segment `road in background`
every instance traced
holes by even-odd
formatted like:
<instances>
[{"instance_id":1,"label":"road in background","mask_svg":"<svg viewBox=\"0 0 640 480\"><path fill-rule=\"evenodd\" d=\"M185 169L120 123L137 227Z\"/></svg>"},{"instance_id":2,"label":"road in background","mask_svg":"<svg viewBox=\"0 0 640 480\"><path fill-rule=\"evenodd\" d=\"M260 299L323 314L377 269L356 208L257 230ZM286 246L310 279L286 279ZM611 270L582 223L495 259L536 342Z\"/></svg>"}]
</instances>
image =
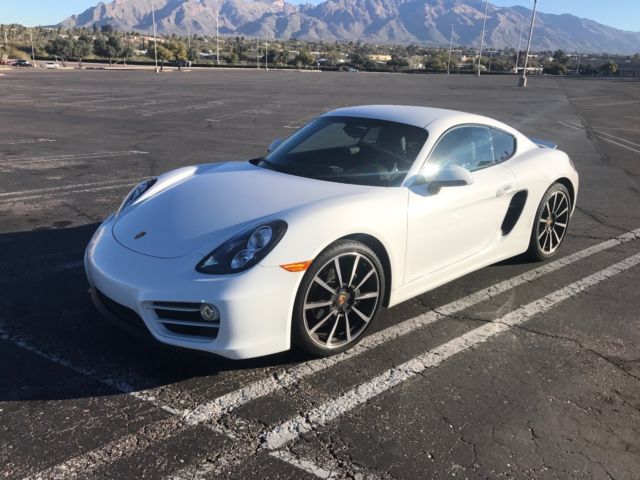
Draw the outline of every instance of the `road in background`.
<instances>
[{"instance_id":1,"label":"road in background","mask_svg":"<svg viewBox=\"0 0 640 480\"><path fill-rule=\"evenodd\" d=\"M370 476L380 478L635 478L640 457L640 298L637 288L640 272L633 259L640 250L640 184L640 90L637 82L535 78L522 90L513 77L241 71L190 72L46 71L8 71L0 80L0 287L0 475L11 479L42 473L43 478L127 478L140 477L301 478ZM81 266L82 252L99 221L116 208L130 187L144 178L184 165L261 156L274 138L287 136L318 113L342 106L377 103L428 105L490 115L536 137L553 141L571 156L582 177L578 205L558 264L533 264L517 259L494 265L384 312L357 352L323 363L294 352L238 362L146 344L106 324L91 307ZM409 377L398 366L438 354L438 360ZM477 343L478 328L494 328L497 334ZM516 317L522 321L502 329Z\"/></svg>"}]
</instances>

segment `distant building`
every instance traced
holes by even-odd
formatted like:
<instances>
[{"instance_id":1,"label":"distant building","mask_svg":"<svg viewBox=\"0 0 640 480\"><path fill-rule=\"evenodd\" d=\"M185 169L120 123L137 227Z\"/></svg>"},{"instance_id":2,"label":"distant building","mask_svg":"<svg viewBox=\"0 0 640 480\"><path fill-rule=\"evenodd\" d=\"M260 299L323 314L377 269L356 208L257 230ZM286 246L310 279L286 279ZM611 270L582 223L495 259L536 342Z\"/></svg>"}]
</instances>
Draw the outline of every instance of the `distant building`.
<instances>
[{"instance_id":1,"label":"distant building","mask_svg":"<svg viewBox=\"0 0 640 480\"><path fill-rule=\"evenodd\" d=\"M374 55L370 55L371 60L378 63L385 63L391 60L392 59L391 55L385 54L372 54Z\"/></svg>"},{"instance_id":2,"label":"distant building","mask_svg":"<svg viewBox=\"0 0 640 480\"><path fill-rule=\"evenodd\" d=\"M527 74L542 74L543 72L543 67L538 67L528 66L527 69ZM512 71L515 73L519 74L523 72L524 67L519 67L516 69L515 67Z\"/></svg>"}]
</instances>

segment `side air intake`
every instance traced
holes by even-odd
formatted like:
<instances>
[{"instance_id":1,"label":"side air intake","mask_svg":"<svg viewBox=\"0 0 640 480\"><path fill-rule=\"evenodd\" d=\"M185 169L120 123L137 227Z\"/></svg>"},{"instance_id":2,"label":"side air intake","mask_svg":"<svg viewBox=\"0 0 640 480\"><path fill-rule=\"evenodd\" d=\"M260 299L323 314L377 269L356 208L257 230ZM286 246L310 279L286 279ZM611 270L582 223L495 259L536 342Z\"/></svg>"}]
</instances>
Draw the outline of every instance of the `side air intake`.
<instances>
[{"instance_id":1,"label":"side air intake","mask_svg":"<svg viewBox=\"0 0 640 480\"><path fill-rule=\"evenodd\" d=\"M526 203L527 197L528 195L526 190L516 192L512 198L501 227L503 235L509 234L515 226L520 217Z\"/></svg>"}]
</instances>

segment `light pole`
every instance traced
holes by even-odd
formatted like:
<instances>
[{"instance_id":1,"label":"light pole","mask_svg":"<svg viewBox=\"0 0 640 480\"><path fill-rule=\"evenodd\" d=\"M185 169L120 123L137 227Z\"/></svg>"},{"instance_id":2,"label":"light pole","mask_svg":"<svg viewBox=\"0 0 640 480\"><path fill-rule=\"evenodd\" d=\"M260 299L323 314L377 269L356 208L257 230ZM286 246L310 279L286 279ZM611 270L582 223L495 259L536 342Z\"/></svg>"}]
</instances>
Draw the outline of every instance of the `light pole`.
<instances>
[{"instance_id":1,"label":"light pole","mask_svg":"<svg viewBox=\"0 0 640 480\"><path fill-rule=\"evenodd\" d=\"M527 83L526 70L527 72L528 61L532 39L533 32L535 19L537 2L539 0L534 0L534 7L532 13L530 29L529 36L526 53L524 64L523 74L519 81L519 87L526 87Z\"/></svg>"},{"instance_id":2,"label":"light pole","mask_svg":"<svg viewBox=\"0 0 640 480\"><path fill-rule=\"evenodd\" d=\"M151 1L152 13L153 34L154 40L154 46L155 68L155 72L158 73L158 66L157 45L156 27L155 18L155 9L153 0Z\"/></svg>"},{"instance_id":3,"label":"light pole","mask_svg":"<svg viewBox=\"0 0 640 480\"><path fill-rule=\"evenodd\" d=\"M478 59L477 75L478 77L481 75L480 71L481 63L481 59L484 40L485 31L487 15L488 1L489 0L485 0L485 5L483 23L480 48Z\"/></svg>"},{"instance_id":4,"label":"light pole","mask_svg":"<svg viewBox=\"0 0 640 480\"><path fill-rule=\"evenodd\" d=\"M519 58L520 54L520 50L521 46L522 36L524 24L522 24L521 27L519 39L517 54L516 61L515 70L516 75L518 71Z\"/></svg>"},{"instance_id":5,"label":"light pole","mask_svg":"<svg viewBox=\"0 0 640 480\"><path fill-rule=\"evenodd\" d=\"M450 68L452 53L452 48L453 36L454 28L452 23L451 25L451 29L450 44L448 61L447 74L450 74Z\"/></svg>"}]
</instances>

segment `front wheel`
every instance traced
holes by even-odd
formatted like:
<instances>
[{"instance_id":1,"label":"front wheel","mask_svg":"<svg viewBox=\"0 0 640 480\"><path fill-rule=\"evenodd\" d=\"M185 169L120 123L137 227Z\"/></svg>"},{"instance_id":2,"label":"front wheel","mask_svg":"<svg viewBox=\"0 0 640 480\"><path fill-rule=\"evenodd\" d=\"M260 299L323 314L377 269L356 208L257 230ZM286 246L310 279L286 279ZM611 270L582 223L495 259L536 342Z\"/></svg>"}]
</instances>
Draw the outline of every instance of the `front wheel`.
<instances>
[{"instance_id":1,"label":"front wheel","mask_svg":"<svg viewBox=\"0 0 640 480\"><path fill-rule=\"evenodd\" d=\"M385 278L381 263L374 251L360 242L353 240L340 240L323 251L314 261L307 271L298 291L293 314L292 339L296 346L315 356L327 356L347 350L361 340L365 332L376 318L385 293Z\"/></svg>"},{"instance_id":2,"label":"front wheel","mask_svg":"<svg viewBox=\"0 0 640 480\"><path fill-rule=\"evenodd\" d=\"M534 225L533 225L528 253L530 257L536 260L545 260L554 256L564 239L568 227L572 205L569 193L566 187L559 183L554 183L547 191L543 197L538 207Z\"/></svg>"}]
</instances>

